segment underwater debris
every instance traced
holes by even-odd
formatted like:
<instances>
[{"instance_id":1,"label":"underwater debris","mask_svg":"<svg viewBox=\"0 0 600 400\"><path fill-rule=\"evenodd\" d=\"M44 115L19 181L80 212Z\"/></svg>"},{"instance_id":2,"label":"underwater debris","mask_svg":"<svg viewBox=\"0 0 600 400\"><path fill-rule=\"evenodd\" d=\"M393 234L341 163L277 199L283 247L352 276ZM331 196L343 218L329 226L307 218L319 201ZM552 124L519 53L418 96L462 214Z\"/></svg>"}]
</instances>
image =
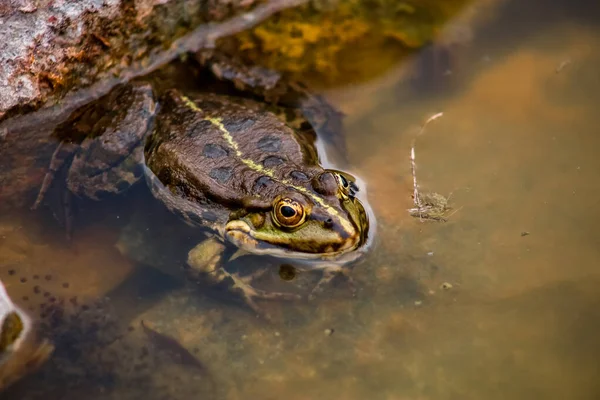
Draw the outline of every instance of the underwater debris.
<instances>
[{"instance_id":1,"label":"underwater debris","mask_svg":"<svg viewBox=\"0 0 600 400\"><path fill-rule=\"evenodd\" d=\"M446 197L436 192L419 192L419 188L416 176L416 167L415 150L416 140L424 131L426 126L443 115L442 111L428 118L422 126L420 130L412 142L410 158L413 181L413 197L414 207L408 210L411 216L418 217L421 221L426 220L445 221L454 213L451 213L452 209L449 205L450 196Z\"/></svg>"},{"instance_id":2,"label":"underwater debris","mask_svg":"<svg viewBox=\"0 0 600 400\"><path fill-rule=\"evenodd\" d=\"M425 219L445 222L453 214L452 209L449 205L450 196L446 197L436 192L427 192L418 194L419 203L416 207L409 209L410 214L415 217L419 217L421 220Z\"/></svg>"},{"instance_id":3,"label":"underwater debris","mask_svg":"<svg viewBox=\"0 0 600 400\"><path fill-rule=\"evenodd\" d=\"M166 352L176 362L184 366L188 366L196 368L206 373L206 367L199 361L197 357L192 354L175 339L167 335L161 333L147 326L142 319L141 324L143 330L153 344L158 350Z\"/></svg>"}]
</instances>

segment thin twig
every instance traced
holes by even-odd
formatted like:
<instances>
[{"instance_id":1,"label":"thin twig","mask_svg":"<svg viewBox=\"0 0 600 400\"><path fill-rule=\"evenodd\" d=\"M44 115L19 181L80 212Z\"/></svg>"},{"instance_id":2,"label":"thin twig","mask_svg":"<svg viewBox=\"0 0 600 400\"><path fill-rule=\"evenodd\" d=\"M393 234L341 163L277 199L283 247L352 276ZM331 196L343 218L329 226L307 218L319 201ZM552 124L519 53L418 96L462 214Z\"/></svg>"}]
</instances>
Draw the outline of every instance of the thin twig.
<instances>
[{"instance_id":1,"label":"thin twig","mask_svg":"<svg viewBox=\"0 0 600 400\"><path fill-rule=\"evenodd\" d=\"M416 162L415 151L416 139L423 133L425 129L428 124L443 116L443 112L439 112L430 117L425 121L417 135L413 139L411 147L411 152L410 157L412 174L413 178L413 198L414 204L419 213L420 220L422 220L422 213L423 207L421 203L416 175ZM408 211L415 210L412 209Z\"/></svg>"}]
</instances>

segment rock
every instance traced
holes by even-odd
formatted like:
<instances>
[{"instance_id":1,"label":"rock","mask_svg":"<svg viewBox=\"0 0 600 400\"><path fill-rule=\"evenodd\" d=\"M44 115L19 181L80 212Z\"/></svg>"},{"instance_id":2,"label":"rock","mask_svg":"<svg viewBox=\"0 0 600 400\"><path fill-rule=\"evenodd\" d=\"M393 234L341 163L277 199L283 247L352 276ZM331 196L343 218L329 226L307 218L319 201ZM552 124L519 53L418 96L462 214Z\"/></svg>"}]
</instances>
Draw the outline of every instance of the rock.
<instances>
[{"instance_id":1,"label":"rock","mask_svg":"<svg viewBox=\"0 0 600 400\"><path fill-rule=\"evenodd\" d=\"M0 3L0 119L45 105L53 105L75 88L87 87L97 82L104 82L110 87L121 81L150 71L168 62L184 52L210 46L216 38L248 28L280 10L303 2L303 0L276 0L262 5L254 0L134 0L85 0L74 2L67 1L10 0Z\"/></svg>"}]
</instances>

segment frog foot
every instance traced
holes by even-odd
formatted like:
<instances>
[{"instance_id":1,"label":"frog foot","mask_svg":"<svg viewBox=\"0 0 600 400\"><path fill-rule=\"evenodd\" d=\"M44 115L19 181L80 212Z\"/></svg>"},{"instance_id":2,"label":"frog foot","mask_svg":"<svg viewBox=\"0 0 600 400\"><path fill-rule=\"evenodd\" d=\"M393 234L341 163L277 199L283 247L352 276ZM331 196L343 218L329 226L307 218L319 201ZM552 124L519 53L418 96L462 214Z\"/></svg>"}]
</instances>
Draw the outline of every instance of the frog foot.
<instances>
[{"instance_id":1,"label":"frog foot","mask_svg":"<svg viewBox=\"0 0 600 400\"><path fill-rule=\"evenodd\" d=\"M244 300L249 307L258 314L263 315L264 313L255 302L254 299L275 300L299 300L300 296L292 293L278 292L271 292L256 288L251 285L252 281L265 273L267 269L262 269L253 274L245 276L242 276L237 273L227 273L233 281L232 291L236 291Z\"/></svg>"},{"instance_id":2,"label":"frog foot","mask_svg":"<svg viewBox=\"0 0 600 400\"><path fill-rule=\"evenodd\" d=\"M301 297L293 293L277 292L272 292L256 288L251 285L252 281L265 273L268 269L261 269L251 274L243 276L237 273L232 273L223 268L221 261L224 245L213 238L199 244L188 253L188 266L191 268L190 273L196 275L200 273L208 277L215 283L219 283L228 280L233 282L229 289L239 294L250 308L258 314L265 316L265 314L255 302L254 299L284 300L295 300Z\"/></svg>"},{"instance_id":3,"label":"frog foot","mask_svg":"<svg viewBox=\"0 0 600 400\"><path fill-rule=\"evenodd\" d=\"M344 275L346 278L352 294L352 297L356 296L357 289L355 283L353 279L349 273L349 268L337 265L333 265L323 268L323 275L317 284L313 289L308 297L309 300L313 300L324 291L325 287L327 287L334 278L339 275Z\"/></svg>"}]
</instances>

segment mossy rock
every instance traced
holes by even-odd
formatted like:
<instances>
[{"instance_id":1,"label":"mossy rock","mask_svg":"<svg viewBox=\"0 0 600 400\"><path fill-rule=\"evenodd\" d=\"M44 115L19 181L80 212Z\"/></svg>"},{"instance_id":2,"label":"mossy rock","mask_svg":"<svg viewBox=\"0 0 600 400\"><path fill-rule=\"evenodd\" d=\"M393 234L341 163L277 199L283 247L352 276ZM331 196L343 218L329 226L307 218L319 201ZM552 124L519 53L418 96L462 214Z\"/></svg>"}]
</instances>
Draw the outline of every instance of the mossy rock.
<instances>
[{"instance_id":1,"label":"mossy rock","mask_svg":"<svg viewBox=\"0 0 600 400\"><path fill-rule=\"evenodd\" d=\"M283 11L253 29L219 41L217 47L239 55L247 62L260 65L283 72L310 82L319 88L346 83L359 82L380 74L417 49L434 40L446 22L468 4L469 0L448 0L444 1L420 0L409 2L394 0L330 0L311 2L302 7Z\"/></svg>"}]
</instances>

